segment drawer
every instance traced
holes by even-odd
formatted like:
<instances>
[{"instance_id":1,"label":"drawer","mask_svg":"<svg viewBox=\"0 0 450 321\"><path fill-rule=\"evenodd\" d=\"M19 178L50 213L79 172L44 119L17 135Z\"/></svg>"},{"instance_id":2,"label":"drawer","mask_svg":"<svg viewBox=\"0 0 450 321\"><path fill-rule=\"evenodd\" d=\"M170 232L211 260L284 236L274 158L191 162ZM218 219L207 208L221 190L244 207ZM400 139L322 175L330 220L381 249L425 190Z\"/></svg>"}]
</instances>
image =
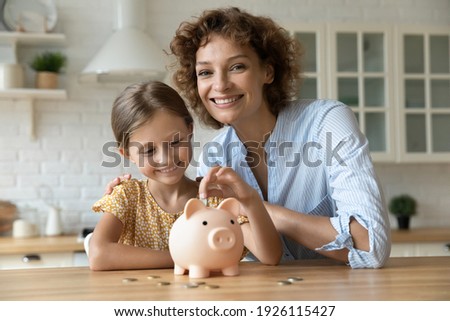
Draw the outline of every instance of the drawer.
<instances>
[{"instance_id":1,"label":"drawer","mask_svg":"<svg viewBox=\"0 0 450 321\"><path fill-rule=\"evenodd\" d=\"M69 267L74 266L74 253L70 252L59 252L57 253L38 253L18 254L14 254L0 255L0 269L11 269L34 268L61 267Z\"/></svg>"}]
</instances>

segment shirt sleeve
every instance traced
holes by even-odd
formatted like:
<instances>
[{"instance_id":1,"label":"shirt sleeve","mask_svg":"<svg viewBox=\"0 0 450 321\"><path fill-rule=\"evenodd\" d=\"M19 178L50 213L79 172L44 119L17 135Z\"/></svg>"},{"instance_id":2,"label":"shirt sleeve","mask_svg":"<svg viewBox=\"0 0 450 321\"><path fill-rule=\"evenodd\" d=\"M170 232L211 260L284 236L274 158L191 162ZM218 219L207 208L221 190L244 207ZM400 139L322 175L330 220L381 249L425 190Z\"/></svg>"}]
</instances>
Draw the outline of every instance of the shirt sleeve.
<instances>
[{"instance_id":1,"label":"shirt sleeve","mask_svg":"<svg viewBox=\"0 0 450 321\"><path fill-rule=\"evenodd\" d=\"M108 195L105 195L92 206L92 210L95 212L107 212L112 214L118 218L125 225L126 216L126 212L129 208L129 204L128 199L124 185L119 185L114 188L112 193Z\"/></svg>"},{"instance_id":2,"label":"shirt sleeve","mask_svg":"<svg viewBox=\"0 0 450 321\"><path fill-rule=\"evenodd\" d=\"M351 268L377 268L383 266L390 254L390 228L384 198L370 158L368 142L366 138L361 132L351 109L341 104L335 108L330 109L319 121L317 138L323 146L323 161L326 162L330 192L336 207L336 216L331 218L331 223L338 233L335 240L317 250L334 250L346 248L349 250L348 260ZM368 230L370 248L369 252L355 249L349 228L349 224L352 218L357 220L360 224Z\"/></svg>"}]
</instances>

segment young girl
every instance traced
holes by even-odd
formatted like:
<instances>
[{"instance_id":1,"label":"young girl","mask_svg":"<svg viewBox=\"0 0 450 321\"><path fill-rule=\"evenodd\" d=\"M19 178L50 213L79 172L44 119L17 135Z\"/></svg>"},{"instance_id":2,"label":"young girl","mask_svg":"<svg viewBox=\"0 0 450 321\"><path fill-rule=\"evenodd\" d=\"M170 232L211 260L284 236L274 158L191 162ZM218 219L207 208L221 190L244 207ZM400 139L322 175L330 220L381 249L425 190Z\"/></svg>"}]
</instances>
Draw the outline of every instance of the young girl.
<instances>
[{"instance_id":1,"label":"young girl","mask_svg":"<svg viewBox=\"0 0 450 321\"><path fill-rule=\"evenodd\" d=\"M93 205L93 211L104 213L96 227L89 244L89 261L91 270L143 269L148 268L165 268L173 266L168 246L169 233L174 222L183 212L184 206L188 200L198 196L198 183L184 176L192 156L192 148L190 141L193 131L193 121L183 100L174 89L160 82L146 82L131 85L124 90L114 102L111 119L112 128L121 154L135 164L146 179L140 180L133 179L116 186L110 195L106 195ZM251 223L243 228L245 245L262 263L277 264L281 255L281 242L273 224L263 204L256 193L248 193L251 206L241 203L243 214L247 215ZM217 206L219 201L218 197L208 197L208 206ZM243 186L247 185L242 181Z\"/></svg>"}]
</instances>

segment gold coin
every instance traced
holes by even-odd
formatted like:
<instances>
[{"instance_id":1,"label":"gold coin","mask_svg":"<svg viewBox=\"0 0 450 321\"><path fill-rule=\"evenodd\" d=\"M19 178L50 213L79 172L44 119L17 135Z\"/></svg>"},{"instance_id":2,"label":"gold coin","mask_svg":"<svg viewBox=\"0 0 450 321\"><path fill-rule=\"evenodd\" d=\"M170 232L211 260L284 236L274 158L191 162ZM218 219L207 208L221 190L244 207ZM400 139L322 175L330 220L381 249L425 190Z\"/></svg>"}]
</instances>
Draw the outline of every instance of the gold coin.
<instances>
[{"instance_id":1,"label":"gold coin","mask_svg":"<svg viewBox=\"0 0 450 321\"><path fill-rule=\"evenodd\" d=\"M190 284L192 284L197 285L197 286L206 284L206 282L200 281L196 282L198 281L194 282L190 282Z\"/></svg>"},{"instance_id":2,"label":"gold coin","mask_svg":"<svg viewBox=\"0 0 450 321\"><path fill-rule=\"evenodd\" d=\"M213 285L210 284L203 286L207 289L216 289L220 287L217 285Z\"/></svg>"},{"instance_id":3,"label":"gold coin","mask_svg":"<svg viewBox=\"0 0 450 321\"><path fill-rule=\"evenodd\" d=\"M154 275L150 275L146 277L148 278L146 279L155 279L160 278L160 276Z\"/></svg>"},{"instance_id":4,"label":"gold coin","mask_svg":"<svg viewBox=\"0 0 450 321\"><path fill-rule=\"evenodd\" d=\"M169 282L161 281L163 282L159 282L158 281L157 286L165 286L170 285L170 282Z\"/></svg>"}]
</instances>

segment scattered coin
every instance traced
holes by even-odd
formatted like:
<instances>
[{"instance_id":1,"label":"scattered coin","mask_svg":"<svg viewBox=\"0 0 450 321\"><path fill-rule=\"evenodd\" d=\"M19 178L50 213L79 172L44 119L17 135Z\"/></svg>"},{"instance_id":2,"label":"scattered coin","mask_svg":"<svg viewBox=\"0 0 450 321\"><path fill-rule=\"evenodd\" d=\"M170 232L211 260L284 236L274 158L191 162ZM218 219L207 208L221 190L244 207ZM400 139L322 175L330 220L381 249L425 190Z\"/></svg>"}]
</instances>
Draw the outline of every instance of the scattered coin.
<instances>
[{"instance_id":1,"label":"scattered coin","mask_svg":"<svg viewBox=\"0 0 450 321\"><path fill-rule=\"evenodd\" d=\"M125 283L133 282L137 281L137 278L125 278L121 281Z\"/></svg>"},{"instance_id":2,"label":"scattered coin","mask_svg":"<svg viewBox=\"0 0 450 321\"><path fill-rule=\"evenodd\" d=\"M159 282L158 281L157 286L165 286L170 285L170 282L169 282L161 281L163 282Z\"/></svg>"},{"instance_id":3,"label":"scattered coin","mask_svg":"<svg viewBox=\"0 0 450 321\"><path fill-rule=\"evenodd\" d=\"M214 285L208 284L204 286L206 289L216 289L220 287L218 285Z\"/></svg>"},{"instance_id":4,"label":"scattered coin","mask_svg":"<svg viewBox=\"0 0 450 321\"><path fill-rule=\"evenodd\" d=\"M194 283L188 283L183 286L186 288L198 288L198 285Z\"/></svg>"},{"instance_id":5,"label":"scattered coin","mask_svg":"<svg viewBox=\"0 0 450 321\"><path fill-rule=\"evenodd\" d=\"M277 284L282 286L287 285L291 285L292 283L291 281L285 280L280 280L276 282L278 283Z\"/></svg>"},{"instance_id":6,"label":"scattered coin","mask_svg":"<svg viewBox=\"0 0 450 321\"><path fill-rule=\"evenodd\" d=\"M303 281L303 278L299 277L288 277L287 279L288 281L293 282Z\"/></svg>"},{"instance_id":7,"label":"scattered coin","mask_svg":"<svg viewBox=\"0 0 450 321\"><path fill-rule=\"evenodd\" d=\"M150 275L146 278L149 279L155 279L160 278L160 276L154 275Z\"/></svg>"},{"instance_id":8,"label":"scattered coin","mask_svg":"<svg viewBox=\"0 0 450 321\"><path fill-rule=\"evenodd\" d=\"M197 281L195 282L190 282L190 284L194 284L197 285L197 286L206 284L206 282L201 281Z\"/></svg>"}]
</instances>

